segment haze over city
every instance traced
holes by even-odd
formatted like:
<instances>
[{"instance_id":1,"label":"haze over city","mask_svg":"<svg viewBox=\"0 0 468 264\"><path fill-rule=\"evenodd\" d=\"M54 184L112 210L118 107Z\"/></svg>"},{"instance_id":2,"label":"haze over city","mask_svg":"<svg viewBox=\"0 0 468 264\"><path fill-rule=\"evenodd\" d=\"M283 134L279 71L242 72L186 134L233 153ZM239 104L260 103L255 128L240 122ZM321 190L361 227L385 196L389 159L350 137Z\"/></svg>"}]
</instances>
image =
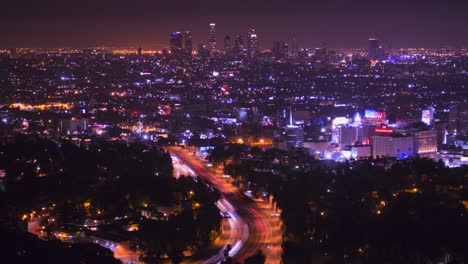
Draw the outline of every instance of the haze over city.
<instances>
[{"instance_id":1,"label":"haze over city","mask_svg":"<svg viewBox=\"0 0 468 264\"><path fill-rule=\"evenodd\" d=\"M467 17L468 10L464 0L439 1L435 0L424 1L420 0L373 1L369 0L348 1L342 0L320 1L281 1L277 0L241 1L184 0L168 1L153 1L145 0L133 1L111 0L91 1L65 1L47 0L41 1L23 0L21 1L5 1L2 5L0 20L0 28L3 33L0 37L0 47L72 47L81 48L99 46L126 47L142 47L148 49L161 49L167 47L167 36L169 32L188 30L193 32L195 43L205 42L207 38L206 25L213 22L217 23L219 36L245 33L248 28L255 27L259 35L260 47L268 49L272 40L289 38L294 34L303 47L314 47L325 41L330 47L343 48L362 48L366 46L366 39L371 36L383 39L386 46L391 48L461 46L468 40Z\"/></svg>"}]
</instances>

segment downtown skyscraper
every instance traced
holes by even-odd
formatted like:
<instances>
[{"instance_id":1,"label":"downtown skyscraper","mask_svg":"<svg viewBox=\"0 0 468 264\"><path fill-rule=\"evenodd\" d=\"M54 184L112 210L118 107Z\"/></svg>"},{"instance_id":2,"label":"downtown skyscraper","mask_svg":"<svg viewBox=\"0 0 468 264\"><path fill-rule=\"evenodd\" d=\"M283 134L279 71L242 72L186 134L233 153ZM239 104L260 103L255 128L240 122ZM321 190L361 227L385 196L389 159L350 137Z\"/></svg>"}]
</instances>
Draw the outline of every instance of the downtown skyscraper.
<instances>
[{"instance_id":1,"label":"downtown skyscraper","mask_svg":"<svg viewBox=\"0 0 468 264\"><path fill-rule=\"evenodd\" d=\"M187 53L188 54L192 54L193 47L192 42L192 32L190 31L185 31L184 34L184 48Z\"/></svg>"},{"instance_id":2,"label":"downtown skyscraper","mask_svg":"<svg viewBox=\"0 0 468 264\"><path fill-rule=\"evenodd\" d=\"M184 32L174 32L170 34L170 38L169 41L171 52L184 52L188 54L191 54L193 49L192 40L192 32L190 31L186 31Z\"/></svg>"},{"instance_id":3,"label":"downtown skyscraper","mask_svg":"<svg viewBox=\"0 0 468 264\"><path fill-rule=\"evenodd\" d=\"M216 52L216 43L217 45L216 38L216 24L214 23L210 23L209 26L209 49L212 54L215 50Z\"/></svg>"},{"instance_id":4,"label":"downtown skyscraper","mask_svg":"<svg viewBox=\"0 0 468 264\"><path fill-rule=\"evenodd\" d=\"M183 45L183 34L180 32L172 32L170 35L170 41L169 39L170 44L170 47L172 51L178 50L182 49Z\"/></svg>"},{"instance_id":5,"label":"downtown skyscraper","mask_svg":"<svg viewBox=\"0 0 468 264\"><path fill-rule=\"evenodd\" d=\"M224 50L226 54L230 54L232 50L232 48L231 37L228 35L226 35L224 39Z\"/></svg>"},{"instance_id":6,"label":"downtown skyscraper","mask_svg":"<svg viewBox=\"0 0 468 264\"><path fill-rule=\"evenodd\" d=\"M368 57L372 60L377 60L379 61L384 59L385 52L383 48L380 43L380 40L375 38L369 38Z\"/></svg>"},{"instance_id":7,"label":"downtown skyscraper","mask_svg":"<svg viewBox=\"0 0 468 264\"><path fill-rule=\"evenodd\" d=\"M248 44L248 53L250 57L254 57L255 55L258 51L258 43L257 34L255 29L252 28L248 30L248 40L247 38Z\"/></svg>"}]
</instances>

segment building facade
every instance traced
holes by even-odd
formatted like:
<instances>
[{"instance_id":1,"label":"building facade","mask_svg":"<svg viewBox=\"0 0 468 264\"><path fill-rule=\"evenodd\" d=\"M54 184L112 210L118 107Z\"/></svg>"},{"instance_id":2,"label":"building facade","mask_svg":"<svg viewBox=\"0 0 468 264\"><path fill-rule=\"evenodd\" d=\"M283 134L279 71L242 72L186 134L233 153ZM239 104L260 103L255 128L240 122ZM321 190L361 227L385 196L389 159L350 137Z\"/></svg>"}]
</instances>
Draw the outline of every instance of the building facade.
<instances>
[{"instance_id":1,"label":"building facade","mask_svg":"<svg viewBox=\"0 0 468 264\"><path fill-rule=\"evenodd\" d=\"M378 157L384 156L400 158L405 158L410 156L414 154L414 136L409 136L398 134L391 134L389 135L375 135L371 137L373 157Z\"/></svg>"},{"instance_id":2,"label":"building facade","mask_svg":"<svg viewBox=\"0 0 468 264\"><path fill-rule=\"evenodd\" d=\"M435 130L426 130L428 131L423 131L415 132L414 135L414 147L415 153L421 156L432 156L436 154L437 152L437 131Z\"/></svg>"}]
</instances>

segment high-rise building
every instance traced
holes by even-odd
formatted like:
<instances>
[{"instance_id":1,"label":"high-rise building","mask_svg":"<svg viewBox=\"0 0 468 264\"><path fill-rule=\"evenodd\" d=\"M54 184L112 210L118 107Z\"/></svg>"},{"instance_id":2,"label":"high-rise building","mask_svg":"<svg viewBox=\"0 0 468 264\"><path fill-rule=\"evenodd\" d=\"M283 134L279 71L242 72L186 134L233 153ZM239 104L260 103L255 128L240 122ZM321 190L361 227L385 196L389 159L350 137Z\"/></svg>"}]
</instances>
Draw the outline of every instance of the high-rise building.
<instances>
[{"instance_id":1,"label":"high-rise building","mask_svg":"<svg viewBox=\"0 0 468 264\"><path fill-rule=\"evenodd\" d=\"M274 43L273 41L272 54L273 56L278 59L280 58L282 59L287 58L288 54L288 45L286 42L280 41L275 41Z\"/></svg>"},{"instance_id":2,"label":"high-rise building","mask_svg":"<svg viewBox=\"0 0 468 264\"><path fill-rule=\"evenodd\" d=\"M374 60L383 60L384 58L384 50L380 43L380 40L379 40L375 38L370 38L369 40L369 44L368 55L369 59Z\"/></svg>"},{"instance_id":3,"label":"high-rise building","mask_svg":"<svg viewBox=\"0 0 468 264\"><path fill-rule=\"evenodd\" d=\"M463 101L465 102L461 102L450 107L449 118L449 126L451 134L458 135L464 135L464 134L468 135L468 100Z\"/></svg>"},{"instance_id":4,"label":"high-rise building","mask_svg":"<svg viewBox=\"0 0 468 264\"><path fill-rule=\"evenodd\" d=\"M342 146L353 145L357 143L361 143L362 141L362 128L357 126L343 126L338 128L339 132L339 144Z\"/></svg>"},{"instance_id":5,"label":"high-rise building","mask_svg":"<svg viewBox=\"0 0 468 264\"><path fill-rule=\"evenodd\" d=\"M238 55L244 51L245 47L244 36L240 35L238 35L235 39L233 51L233 53L238 54Z\"/></svg>"},{"instance_id":6,"label":"high-rise building","mask_svg":"<svg viewBox=\"0 0 468 264\"><path fill-rule=\"evenodd\" d=\"M248 52L250 57L254 57L258 51L258 43L257 34L255 29L252 28L248 30Z\"/></svg>"},{"instance_id":7,"label":"high-rise building","mask_svg":"<svg viewBox=\"0 0 468 264\"><path fill-rule=\"evenodd\" d=\"M210 52L212 52L216 51L216 43L217 45L216 38L216 24L214 23L210 23L209 26L209 46Z\"/></svg>"},{"instance_id":8,"label":"high-rise building","mask_svg":"<svg viewBox=\"0 0 468 264\"><path fill-rule=\"evenodd\" d=\"M291 39L290 51L289 56L292 58L297 58L299 54L299 50L296 36L294 34Z\"/></svg>"},{"instance_id":9,"label":"high-rise building","mask_svg":"<svg viewBox=\"0 0 468 264\"><path fill-rule=\"evenodd\" d=\"M184 32L174 32L170 34L170 48L173 53L177 52L178 53L184 53L191 54L193 49L192 42L192 32L190 31L186 31Z\"/></svg>"},{"instance_id":10,"label":"high-rise building","mask_svg":"<svg viewBox=\"0 0 468 264\"><path fill-rule=\"evenodd\" d=\"M185 50L188 54L192 54L193 47L192 42L192 32L190 31L185 31L184 34L184 48Z\"/></svg>"},{"instance_id":11,"label":"high-rise building","mask_svg":"<svg viewBox=\"0 0 468 264\"><path fill-rule=\"evenodd\" d=\"M369 38L368 56L371 59L375 59L377 56L377 52L378 48L380 45L380 41L377 39L373 38Z\"/></svg>"},{"instance_id":12,"label":"high-rise building","mask_svg":"<svg viewBox=\"0 0 468 264\"><path fill-rule=\"evenodd\" d=\"M199 46L198 50L198 54L200 57L205 59L205 58L209 57L210 53L209 48L208 46L202 43L200 43Z\"/></svg>"},{"instance_id":13,"label":"high-rise building","mask_svg":"<svg viewBox=\"0 0 468 264\"><path fill-rule=\"evenodd\" d=\"M304 132L302 127L294 125L288 125L286 128L286 148L289 150L297 148L303 148L304 144Z\"/></svg>"},{"instance_id":14,"label":"high-rise building","mask_svg":"<svg viewBox=\"0 0 468 264\"><path fill-rule=\"evenodd\" d=\"M226 54L230 54L232 50L231 41L231 37L228 35L226 35L224 39L224 50Z\"/></svg>"},{"instance_id":15,"label":"high-rise building","mask_svg":"<svg viewBox=\"0 0 468 264\"><path fill-rule=\"evenodd\" d=\"M170 45L171 51L174 51L181 50L183 46L183 36L181 32L174 32L170 34Z\"/></svg>"},{"instance_id":16,"label":"high-rise building","mask_svg":"<svg viewBox=\"0 0 468 264\"><path fill-rule=\"evenodd\" d=\"M391 133L386 135L375 135L371 137L371 143L373 151L373 157L382 156L394 157L399 158L405 158L410 156L414 154L414 137L400 134Z\"/></svg>"},{"instance_id":17,"label":"high-rise building","mask_svg":"<svg viewBox=\"0 0 468 264\"><path fill-rule=\"evenodd\" d=\"M326 46L325 42L322 42L320 47L315 49L315 53L314 54L315 58L319 61L324 62L328 61L328 50Z\"/></svg>"},{"instance_id":18,"label":"high-rise building","mask_svg":"<svg viewBox=\"0 0 468 264\"><path fill-rule=\"evenodd\" d=\"M290 118L289 123L286 127L285 129L286 135L286 146L287 150L289 150L297 148L303 148L304 146L304 131L302 127L293 124L292 110L290 110Z\"/></svg>"},{"instance_id":19,"label":"high-rise building","mask_svg":"<svg viewBox=\"0 0 468 264\"><path fill-rule=\"evenodd\" d=\"M435 155L437 151L437 131L435 130L428 130L426 131L419 131L414 133L414 147L415 153L421 156L428 156Z\"/></svg>"}]
</instances>

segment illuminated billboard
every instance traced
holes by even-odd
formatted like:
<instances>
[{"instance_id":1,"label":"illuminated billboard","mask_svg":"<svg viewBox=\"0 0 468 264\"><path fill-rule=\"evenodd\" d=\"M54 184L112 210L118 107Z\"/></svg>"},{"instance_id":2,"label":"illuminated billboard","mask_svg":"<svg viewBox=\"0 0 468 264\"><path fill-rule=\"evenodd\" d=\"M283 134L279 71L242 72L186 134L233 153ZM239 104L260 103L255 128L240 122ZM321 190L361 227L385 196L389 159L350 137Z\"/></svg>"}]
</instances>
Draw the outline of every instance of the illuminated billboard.
<instances>
[{"instance_id":1,"label":"illuminated billboard","mask_svg":"<svg viewBox=\"0 0 468 264\"><path fill-rule=\"evenodd\" d=\"M337 117L332 120L332 124L334 128L340 125L345 125L349 123L349 119L346 117Z\"/></svg>"},{"instance_id":2,"label":"illuminated billboard","mask_svg":"<svg viewBox=\"0 0 468 264\"><path fill-rule=\"evenodd\" d=\"M431 125L432 121L432 111L430 110L422 110L422 116L421 121L424 123L428 125Z\"/></svg>"},{"instance_id":3,"label":"illuminated billboard","mask_svg":"<svg viewBox=\"0 0 468 264\"><path fill-rule=\"evenodd\" d=\"M364 117L368 119L376 119L377 115L377 112L375 110L371 110L367 109L366 108Z\"/></svg>"},{"instance_id":4,"label":"illuminated billboard","mask_svg":"<svg viewBox=\"0 0 468 264\"><path fill-rule=\"evenodd\" d=\"M200 153L205 154L214 149L214 146L201 146L200 149Z\"/></svg>"},{"instance_id":5,"label":"illuminated billboard","mask_svg":"<svg viewBox=\"0 0 468 264\"><path fill-rule=\"evenodd\" d=\"M394 130L390 129L385 125L383 125L379 128L376 128L374 131L377 133L389 133L389 134L394 132Z\"/></svg>"},{"instance_id":6,"label":"illuminated billboard","mask_svg":"<svg viewBox=\"0 0 468 264\"><path fill-rule=\"evenodd\" d=\"M378 112L374 110L368 109L364 111L366 112L365 113L364 117L367 119L371 119L382 120L385 118L385 113L383 112Z\"/></svg>"}]
</instances>

